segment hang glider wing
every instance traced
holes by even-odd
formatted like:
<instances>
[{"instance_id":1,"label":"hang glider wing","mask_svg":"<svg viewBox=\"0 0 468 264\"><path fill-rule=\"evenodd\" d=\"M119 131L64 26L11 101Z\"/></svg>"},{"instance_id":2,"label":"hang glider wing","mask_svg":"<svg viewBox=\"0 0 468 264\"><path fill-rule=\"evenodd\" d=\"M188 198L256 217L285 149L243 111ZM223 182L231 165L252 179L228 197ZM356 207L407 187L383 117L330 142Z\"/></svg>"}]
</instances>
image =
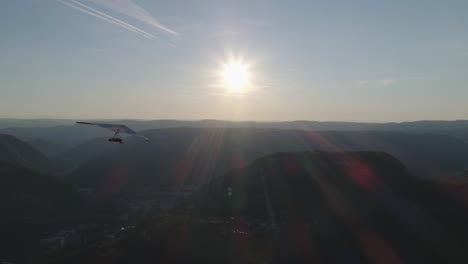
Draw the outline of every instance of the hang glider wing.
<instances>
[{"instance_id":1,"label":"hang glider wing","mask_svg":"<svg viewBox=\"0 0 468 264\"><path fill-rule=\"evenodd\" d=\"M101 123L81 122L75 122L78 124L93 125L101 127L112 131L117 134L121 133L138 136L146 140L146 141L150 141L149 139L133 130L124 125L118 124L109 124Z\"/></svg>"}]
</instances>

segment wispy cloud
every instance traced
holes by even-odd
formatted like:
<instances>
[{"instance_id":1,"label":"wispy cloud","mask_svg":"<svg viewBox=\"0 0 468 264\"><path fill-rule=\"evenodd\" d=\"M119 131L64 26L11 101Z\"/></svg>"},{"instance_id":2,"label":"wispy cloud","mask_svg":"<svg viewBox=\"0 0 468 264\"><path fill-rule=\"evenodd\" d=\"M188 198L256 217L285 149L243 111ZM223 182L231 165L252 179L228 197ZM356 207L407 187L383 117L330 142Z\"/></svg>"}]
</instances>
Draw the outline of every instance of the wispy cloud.
<instances>
[{"instance_id":1,"label":"wispy cloud","mask_svg":"<svg viewBox=\"0 0 468 264\"><path fill-rule=\"evenodd\" d=\"M358 80L356 83L356 85L360 87L375 86L383 86L385 87L390 86L395 83L396 80L393 78L382 78L384 79L370 80Z\"/></svg>"},{"instance_id":2,"label":"wispy cloud","mask_svg":"<svg viewBox=\"0 0 468 264\"><path fill-rule=\"evenodd\" d=\"M369 85L370 81L368 80L359 80L358 82L357 80L357 85L360 86L360 87Z\"/></svg>"},{"instance_id":3,"label":"wispy cloud","mask_svg":"<svg viewBox=\"0 0 468 264\"><path fill-rule=\"evenodd\" d=\"M147 38L151 39L155 39L155 36L147 32L128 23L118 19L112 16L99 11L89 6L75 0L68 0L70 1L62 0L56 0L63 4L70 7L100 19L107 22L118 26L140 35Z\"/></svg>"},{"instance_id":4,"label":"wispy cloud","mask_svg":"<svg viewBox=\"0 0 468 264\"><path fill-rule=\"evenodd\" d=\"M179 35L177 32L162 24L158 21L149 13L143 8L136 4L130 0L89 0L92 2L103 7L132 18L143 22L173 35Z\"/></svg>"},{"instance_id":5,"label":"wispy cloud","mask_svg":"<svg viewBox=\"0 0 468 264\"><path fill-rule=\"evenodd\" d=\"M380 81L383 86L388 86L394 83L396 81L392 78L387 78L380 80Z\"/></svg>"}]
</instances>

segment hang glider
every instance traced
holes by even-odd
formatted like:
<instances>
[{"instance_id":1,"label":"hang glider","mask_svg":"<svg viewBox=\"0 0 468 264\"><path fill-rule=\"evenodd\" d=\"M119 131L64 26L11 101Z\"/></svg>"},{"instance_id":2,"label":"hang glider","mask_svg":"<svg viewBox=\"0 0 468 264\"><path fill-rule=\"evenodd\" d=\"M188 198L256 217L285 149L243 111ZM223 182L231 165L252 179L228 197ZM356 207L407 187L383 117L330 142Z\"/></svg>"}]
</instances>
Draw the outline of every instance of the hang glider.
<instances>
[{"instance_id":1,"label":"hang glider","mask_svg":"<svg viewBox=\"0 0 468 264\"><path fill-rule=\"evenodd\" d=\"M146 137L140 134L124 125L118 124L95 123L87 122L76 122L77 124L92 125L98 126L112 131L115 133L113 137L108 139L108 141L113 142L117 142L121 144L123 143L123 139L120 136L121 132L123 134L134 135L144 139L149 142L151 141Z\"/></svg>"}]
</instances>

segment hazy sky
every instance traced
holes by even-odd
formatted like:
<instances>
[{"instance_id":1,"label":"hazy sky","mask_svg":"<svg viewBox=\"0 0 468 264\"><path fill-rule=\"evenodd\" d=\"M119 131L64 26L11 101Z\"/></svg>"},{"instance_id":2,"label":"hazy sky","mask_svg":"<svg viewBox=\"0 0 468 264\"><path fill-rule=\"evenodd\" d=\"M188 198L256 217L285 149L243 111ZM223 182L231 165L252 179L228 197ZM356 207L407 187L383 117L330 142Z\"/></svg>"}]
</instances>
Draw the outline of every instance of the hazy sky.
<instances>
[{"instance_id":1,"label":"hazy sky","mask_svg":"<svg viewBox=\"0 0 468 264\"><path fill-rule=\"evenodd\" d=\"M197 119L288 120L398 121L424 119L468 119L468 1L381 1L281 0L246 1L148 0L8 0L0 2L0 117L37 118L84 118ZM233 93L221 85L219 72L230 57L249 65L250 87L241 93Z\"/></svg>"}]
</instances>

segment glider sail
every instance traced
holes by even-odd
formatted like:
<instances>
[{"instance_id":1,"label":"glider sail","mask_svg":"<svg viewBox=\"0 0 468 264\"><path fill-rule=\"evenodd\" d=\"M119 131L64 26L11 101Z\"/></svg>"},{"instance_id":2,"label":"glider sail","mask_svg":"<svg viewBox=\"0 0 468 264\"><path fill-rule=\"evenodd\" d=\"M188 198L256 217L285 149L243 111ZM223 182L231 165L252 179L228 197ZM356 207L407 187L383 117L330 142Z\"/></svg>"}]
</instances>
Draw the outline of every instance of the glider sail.
<instances>
[{"instance_id":1,"label":"glider sail","mask_svg":"<svg viewBox=\"0 0 468 264\"><path fill-rule=\"evenodd\" d=\"M138 136L146 140L146 141L150 141L148 138L140 134L124 125L118 124L110 124L100 123L80 122L75 122L78 124L93 125L101 127L112 131L115 132L115 136L121 133Z\"/></svg>"}]
</instances>

